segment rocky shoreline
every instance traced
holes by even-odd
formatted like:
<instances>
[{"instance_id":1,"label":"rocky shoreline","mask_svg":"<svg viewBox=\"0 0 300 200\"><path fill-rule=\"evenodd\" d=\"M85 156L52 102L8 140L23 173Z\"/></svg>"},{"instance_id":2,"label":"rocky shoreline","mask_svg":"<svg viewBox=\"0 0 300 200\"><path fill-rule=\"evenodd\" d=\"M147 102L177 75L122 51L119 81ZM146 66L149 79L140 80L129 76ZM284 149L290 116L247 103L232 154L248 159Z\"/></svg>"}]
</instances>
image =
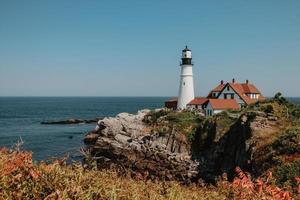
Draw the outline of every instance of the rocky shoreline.
<instances>
[{"instance_id":1,"label":"rocky shoreline","mask_svg":"<svg viewBox=\"0 0 300 200\"><path fill-rule=\"evenodd\" d=\"M153 133L149 127L143 122L144 116L150 112L150 110L142 110L135 115L124 113L120 113L114 118L109 117L99 121L95 129L86 135L84 141L97 161L98 166L101 168L116 168L120 170L130 171L130 173L139 176L169 180L174 180L189 181L197 177L198 171L198 166L197 162L191 159L191 156L185 144L176 136L176 132L172 131L167 134Z\"/></svg>"}]
</instances>

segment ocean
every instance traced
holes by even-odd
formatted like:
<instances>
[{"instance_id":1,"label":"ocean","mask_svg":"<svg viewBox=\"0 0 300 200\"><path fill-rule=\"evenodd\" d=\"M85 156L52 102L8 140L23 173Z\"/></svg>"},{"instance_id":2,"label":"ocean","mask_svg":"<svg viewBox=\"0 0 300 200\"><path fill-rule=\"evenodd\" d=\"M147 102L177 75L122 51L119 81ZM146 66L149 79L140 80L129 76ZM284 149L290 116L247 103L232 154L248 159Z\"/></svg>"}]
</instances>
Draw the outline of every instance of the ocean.
<instances>
[{"instance_id":1,"label":"ocean","mask_svg":"<svg viewBox=\"0 0 300 200\"><path fill-rule=\"evenodd\" d=\"M147 108L151 109L163 107L165 100L170 99L167 97L0 97L0 147L12 147L21 137L24 143L22 149L32 151L34 160L47 160L56 157L60 157L68 155L71 160L77 160L81 158L80 148L84 146L83 141L84 135L89 131L95 128L95 124L58 125L45 125L39 124L43 121L49 121L64 120L72 118L83 119L93 119L99 117L103 117L114 116L121 112L136 113L138 110ZM300 105L300 98L290 98L290 100Z\"/></svg>"},{"instance_id":2,"label":"ocean","mask_svg":"<svg viewBox=\"0 0 300 200\"><path fill-rule=\"evenodd\" d=\"M39 124L43 121L47 121L64 120L72 118L83 119L93 119L99 117L103 117L114 116L121 112L136 113L138 110L147 108L151 109L163 107L165 101L169 97L0 97L0 147L12 147L21 137L24 143L22 149L32 151L34 160L47 160L56 157L60 157L68 155L70 159L78 160L81 157L80 148L84 146L83 141L84 135L89 131L95 128L95 124L56 125L45 125Z\"/></svg>"}]
</instances>

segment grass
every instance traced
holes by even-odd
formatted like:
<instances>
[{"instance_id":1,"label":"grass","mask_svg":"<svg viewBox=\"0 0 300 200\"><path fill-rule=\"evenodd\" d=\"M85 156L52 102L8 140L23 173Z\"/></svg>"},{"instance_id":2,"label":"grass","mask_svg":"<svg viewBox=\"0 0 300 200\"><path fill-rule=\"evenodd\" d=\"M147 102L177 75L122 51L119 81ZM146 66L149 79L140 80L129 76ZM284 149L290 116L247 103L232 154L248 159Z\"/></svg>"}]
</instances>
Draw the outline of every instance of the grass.
<instances>
[{"instance_id":1,"label":"grass","mask_svg":"<svg viewBox=\"0 0 300 200\"><path fill-rule=\"evenodd\" d=\"M119 176L114 171L104 170L101 171L93 169L87 170L81 164L77 163L67 166L63 160L57 160L51 163L34 163L32 160L32 154L28 152L19 151L2 148L0 151L0 199L43 199L47 200L54 199L105 199L109 200L124 199L132 199L141 200L145 199L154 200L172 200L197 199L202 200L217 199L275 199L275 197L282 197L286 196L291 197L290 193L276 187L266 182L262 185L258 185L256 180L252 181L248 175L238 169L238 176L232 184L224 179L219 181L216 186L198 184L182 185L177 182L160 182L148 180L143 177L139 177L133 178L127 175ZM284 198L289 200L292 198Z\"/></svg>"},{"instance_id":2,"label":"grass","mask_svg":"<svg viewBox=\"0 0 300 200\"><path fill-rule=\"evenodd\" d=\"M156 182L139 178L134 179L128 176L118 176L116 172L110 171L86 170L78 162L68 166L62 161L55 161L49 164L42 163L34 164L32 160L32 154L29 152L19 152L6 149L0 149L0 199L113 199L175 199L225 199L228 192L209 187L198 188L196 185L184 186L176 182Z\"/></svg>"}]
</instances>

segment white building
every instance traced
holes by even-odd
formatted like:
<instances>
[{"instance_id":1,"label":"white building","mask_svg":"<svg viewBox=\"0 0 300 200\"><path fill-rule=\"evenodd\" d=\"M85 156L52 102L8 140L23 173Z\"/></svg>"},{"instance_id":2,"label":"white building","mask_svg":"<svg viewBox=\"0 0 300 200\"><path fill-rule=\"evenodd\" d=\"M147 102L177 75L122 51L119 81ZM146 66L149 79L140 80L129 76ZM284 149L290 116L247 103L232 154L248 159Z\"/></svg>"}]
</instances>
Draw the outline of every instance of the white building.
<instances>
[{"instance_id":1,"label":"white building","mask_svg":"<svg viewBox=\"0 0 300 200\"><path fill-rule=\"evenodd\" d=\"M197 97L195 98L187 104L187 109L191 109L192 110L196 109L200 110L204 110L205 107L204 107L208 99L205 97Z\"/></svg>"},{"instance_id":2,"label":"white building","mask_svg":"<svg viewBox=\"0 0 300 200\"><path fill-rule=\"evenodd\" d=\"M193 72L192 55L191 50L189 50L186 45L186 47L182 52L182 61L180 65L181 67L180 83L179 88L179 93L177 107L178 110L186 109L187 104L194 99L194 91Z\"/></svg>"},{"instance_id":3,"label":"white building","mask_svg":"<svg viewBox=\"0 0 300 200\"><path fill-rule=\"evenodd\" d=\"M215 114L217 114L225 110L240 110L240 106L239 105L235 99L208 99L204 111L205 109L205 115L207 116L211 116Z\"/></svg>"},{"instance_id":4,"label":"white building","mask_svg":"<svg viewBox=\"0 0 300 200\"><path fill-rule=\"evenodd\" d=\"M217 99L234 99L239 104L240 108L244 108L248 105L256 103L258 101L263 101L265 98L257 88L256 86L252 84L247 80L243 83L236 83L235 79L232 79L232 82L228 82L225 85L223 81L214 89L211 91L207 97L209 100L210 98Z\"/></svg>"}]
</instances>

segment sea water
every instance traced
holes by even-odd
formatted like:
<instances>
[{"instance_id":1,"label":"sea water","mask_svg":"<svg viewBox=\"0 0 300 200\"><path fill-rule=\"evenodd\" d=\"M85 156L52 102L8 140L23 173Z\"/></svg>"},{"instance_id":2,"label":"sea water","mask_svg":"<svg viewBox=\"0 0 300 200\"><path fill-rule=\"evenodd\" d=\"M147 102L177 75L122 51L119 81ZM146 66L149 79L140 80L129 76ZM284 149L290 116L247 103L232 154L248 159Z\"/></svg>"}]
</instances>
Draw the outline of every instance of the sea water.
<instances>
[{"instance_id":1,"label":"sea water","mask_svg":"<svg viewBox=\"0 0 300 200\"><path fill-rule=\"evenodd\" d=\"M121 112L137 113L138 110L147 108L151 109L163 107L165 101L168 97L0 97L0 146L12 147L20 138L24 141L23 149L32 151L34 160L46 160L53 157L60 157L68 154L71 159L77 159L81 156L79 149L84 146L83 141L84 135L89 131L95 128L95 124L52 125L42 125L41 121L49 121L64 120L73 118L82 119L91 119L111 116L114 116Z\"/></svg>"}]
</instances>

